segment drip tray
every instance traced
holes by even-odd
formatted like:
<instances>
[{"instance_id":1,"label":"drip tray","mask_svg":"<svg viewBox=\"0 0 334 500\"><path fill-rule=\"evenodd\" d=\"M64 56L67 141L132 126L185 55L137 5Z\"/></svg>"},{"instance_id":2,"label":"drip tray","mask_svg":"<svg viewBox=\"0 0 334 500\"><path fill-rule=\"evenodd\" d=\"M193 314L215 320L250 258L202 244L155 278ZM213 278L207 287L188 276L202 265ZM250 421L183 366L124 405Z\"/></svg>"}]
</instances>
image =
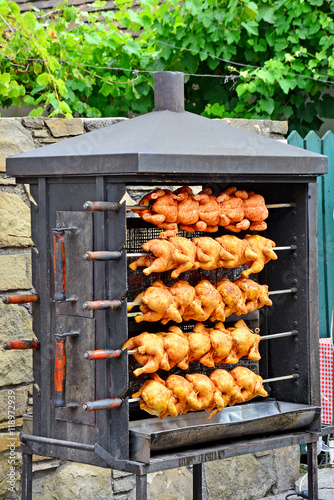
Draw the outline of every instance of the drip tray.
<instances>
[{"instance_id":1,"label":"drip tray","mask_svg":"<svg viewBox=\"0 0 334 500\"><path fill-rule=\"evenodd\" d=\"M130 459L146 463L150 462L151 453L206 443L215 442L229 438L263 434L282 431L289 431L309 427L320 414L320 407L294 403L275 401L264 401L266 402L253 403L224 408L221 412L209 419L209 414L205 412L191 412L177 418L167 417L161 420L153 418L130 422Z\"/></svg>"}]
</instances>

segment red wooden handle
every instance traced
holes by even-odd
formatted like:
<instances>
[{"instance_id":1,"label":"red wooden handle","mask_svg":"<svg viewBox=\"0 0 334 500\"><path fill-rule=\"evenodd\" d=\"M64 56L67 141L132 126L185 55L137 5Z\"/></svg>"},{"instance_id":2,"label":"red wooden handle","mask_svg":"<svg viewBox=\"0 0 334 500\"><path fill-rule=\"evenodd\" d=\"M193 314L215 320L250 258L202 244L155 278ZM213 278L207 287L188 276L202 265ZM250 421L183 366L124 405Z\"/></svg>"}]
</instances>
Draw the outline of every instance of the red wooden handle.
<instances>
[{"instance_id":1,"label":"red wooden handle","mask_svg":"<svg viewBox=\"0 0 334 500\"><path fill-rule=\"evenodd\" d=\"M36 340L15 340L11 341L7 341L6 340L2 347L6 350L21 349L19 350L28 349L35 349L39 347L39 342Z\"/></svg>"},{"instance_id":2,"label":"red wooden handle","mask_svg":"<svg viewBox=\"0 0 334 500\"><path fill-rule=\"evenodd\" d=\"M3 296L2 301L6 304L20 304L34 302L38 302L40 298L36 295L24 295L14 294L12 295L7 295Z\"/></svg>"},{"instance_id":3,"label":"red wooden handle","mask_svg":"<svg viewBox=\"0 0 334 500\"><path fill-rule=\"evenodd\" d=\"M82 306L84 310L88 311L95 310L108 310L117 309L121 307L122 306L122 302L118 300L100 300L98 301L93 301L85 302Z\"/></svg>"},{"instance_id":4,"label":"red wooden handle","mask_svg":"<svg viewBox=\"0 0 334 500\"><path fill-rule=\"evenodd\" d=\"M93 360L102 359L117 358L121 355L123 351L119 350L104 350L100 349L102 350L98 350L86 351L86 352L84 356L87 360Z\"/></svg>"},{"instance_id":5,"label":"red wooden handle","mask_svg":"<svg viewBox=\"0 0 334 500\"><path fill-rule=\"evenodd\" d=\"M66 406L65 399L66 368L66 345L65 347L66 337L55 336L55 354L54 377L54 391L55 389L54 406L57 407L62 407Z\"/></svg>"},{"instance_id":6,"label":"red wooden handle","mask_svg":"<svg viewBox=\"0 0 334 500\"><path fill-rule=\"evenodd\" d=\"M66 271L65 248L64 238L65 238L65 230L53 230L54 244L54 277L55 289L54 300L58 302L65 301L66 299L65 285Z\"/></svg>"}]
</instances>

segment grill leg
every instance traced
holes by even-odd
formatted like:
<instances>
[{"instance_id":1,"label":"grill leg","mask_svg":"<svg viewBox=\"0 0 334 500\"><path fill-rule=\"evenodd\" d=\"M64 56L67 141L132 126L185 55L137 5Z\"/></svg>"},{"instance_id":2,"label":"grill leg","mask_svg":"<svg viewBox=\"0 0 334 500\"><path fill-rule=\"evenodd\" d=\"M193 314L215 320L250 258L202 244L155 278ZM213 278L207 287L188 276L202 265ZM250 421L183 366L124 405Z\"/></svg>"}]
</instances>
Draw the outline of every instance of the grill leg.
<instances>
[{"instance_id":1,"label":"grill leg","mask_svg":"<svg viewBox=\"0 0 334 500\"><path fill-rule=\"evenodd\" d=\"M147 474L141 475L136 474L136 500L147 500Z\"/></svg>"},{"instance_id":2,"label":"grill leg","mask_svg":"<svg viewBox=\"0 0 334 500\"><path fill-rule=\"evenodd\" d=\"M202 482L203 464L202 463L193 465L193 500L202 500Z\"/></svg>"},{"instance_id":3,"label":"grill leg","mask_svg":"<svg viewBox=\"0 0 334 500\"><path fill-rule=\"evenodd\" d=\"M317 457L317 442L313 443L307 443L307 452L308 474L308 498L311 500L318 500L318 471L317 466L318 468Z\"/></svg>"},{"instance_id":4,"label":"grill leg","mask_svg":"<svg viewBox=\"0 0 334 500\"><path fill-rule=\"evenodd\" d=\"M22 475L21 479L22 489L22 500L32 500L32 454L28 453L22 452Z\"/></svg>"}]
</instances>

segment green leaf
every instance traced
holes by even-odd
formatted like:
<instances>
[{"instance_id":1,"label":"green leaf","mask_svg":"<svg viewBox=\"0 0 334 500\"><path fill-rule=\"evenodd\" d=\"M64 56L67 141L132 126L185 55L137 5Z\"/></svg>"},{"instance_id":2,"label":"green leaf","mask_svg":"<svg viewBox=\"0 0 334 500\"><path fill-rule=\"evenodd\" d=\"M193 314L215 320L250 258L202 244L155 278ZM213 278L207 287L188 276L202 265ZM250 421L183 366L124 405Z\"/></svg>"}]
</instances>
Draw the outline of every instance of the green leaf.
<instances>
[{"instance_id":1,"label":"green leaf","mask_svg":"<svg viewBox=\"0 0 334 500\"><path fill-rule=\"evenodd\" d=\"M229 30L228 32L227 30L225 37L226 35L226 40L228 44L231 44L235 42L238 42L240 38L240 34L238 30Z\"/></svg>"},{"instance_id":2,"label":"green leaf","mask_svg":"<svg viewBox=\"0 0 334 500\"><path fill-rule=\"evenodd\" d=\"M20 9L16 2L8 2L8 5L12 14L13 15L18 19L20 19L21 18ZM5 1L4 3L6 3Z\"/></svg>"},{"instance_id":3,"label":"green leaf","mask_svg":"<svg viewBox=\"0 0 334 500\"><path fill-rule=\"evenodd\" d=\"M101 37L96 33L90 32L92 33L85 33L85 35L84 35L87 42L92 45L99 45L101 42Z\"/></svg>"},{"instance_id":4,"label":"green leaf","mask_svg":"<svg viewBox=\"0 0 334 500\"><path fill-rule=\"evenodd\" d=\"M248 92L248 84L239 84L238 86L237 84L236 91L238 96L241 97L247 90Z\"/></svg>"},{"instance_id":5,"label":"green leaf","mask_svg":"<svg viewBox=\"0 0 334 500\"><path fill-rule=\"evenodd\" d=\"M129 40L123 48L125 52L126 53L130 55L134 54L138 56L140 55L140 47L138 43L133 40Z\"/></svg>"},{"instance_id":6,"label":"green leaf","mask_svg":"<svg viewBox=\"0 0 334 500\"><path fill-rule=\"evenodd\" d=\"M275 11L273 7L271 6L262 6L259 10L259 17L263 19L266 23L273 24L275 23L276 19Z\"/></svg>"},{"instance_id":7,"label":"green leaf","mask_svg":"<svg viewBox=\"0 0 334 500\"><path fill-rule=\"evenodd\" d=\"M44 111L44 108L40 107L33 109L29 114L29 116L38 117L38 116L42 116Z\"/></svg>"},{"instance_id":8,"label":"green leaf","mask_svg":"<svg viewBox=\"0 0 334 500\"><path fill-rule=\"evenodd\" d=\"M38 93L42 90L44 90L46 86L47 85L36 85L30 92L31 95L33 96Z\"/></svg>"},{"instance_id":9,"label":"green leaf","mask_svg":"<svg viewBox=\"0 0 334 500\"><path fill-rule=\"evenodd\" d=\"M9 73L3 73L1 74L0 75L0 81L1 83L5 83L5 84L9 83L11 78Z\"/></svg>"},{"instance_id":10,"label":"green leaf","mask_svg":"<svg viewBox=\"0 0 334 500\"><path fill-rule=\"evenodd\" d=\"M288 94L290 90L290 87L288 81L284 79L278 79L279 86L280 86L285 94Z\"/></svg>"},{"instance_id":11,"label":"green leaf","mask_svg":"<svg viewBox=\"0 0 334 500\"><path fill-rule=\"evenodd\" d=\"M37 84L41 86L45 86L49 83L51 82L51 78L49 74L44 72L38 76L36 80Z\"/></svg>"},{"instance_id":12,"label":"green leaf","mask_svg":"<svg viewBox=\"0 0 334 500\"><path fill-rule=\"evenodd\" d=\"M270 98L266 100L263 99L259 100L260 109L271 115L275 108L275 103L273 99L271 98Z\"/></svg>"},{"instance_id":13,"label":"green leaf","mask_svg":"<svg viewBox=\"0 0 334 500\"><path fill-rule=\"evenodd\" d=\"M23 28L24 28L30 31L33 31L36 25L36 21L35 17L32 13L28 11L22 16L22 20L21 20Z\"/></svg>"},{"instance_id":14,"label":"green leaf","mask_svg":"<svg viewBox=\"0 0 334 500\"><path fill-rule=\"evenodd\" d=\"M29 106L34 105L35 100L32 96L28 95L27 95L25 96L24 96L23 100L25 105Z\"/></svg>"},{"instance_id":15,"label":"green leaf","mask_svg":"<svg viewBox=\"0 0 334 500\"><path fill-rule=\"evenodd\" d=\"M247 23L245 22L241 22L241 25L245 28L249 35L258 35L258 32L257 23L252 23L251 21Z\"/></svg>"}]
</instances>

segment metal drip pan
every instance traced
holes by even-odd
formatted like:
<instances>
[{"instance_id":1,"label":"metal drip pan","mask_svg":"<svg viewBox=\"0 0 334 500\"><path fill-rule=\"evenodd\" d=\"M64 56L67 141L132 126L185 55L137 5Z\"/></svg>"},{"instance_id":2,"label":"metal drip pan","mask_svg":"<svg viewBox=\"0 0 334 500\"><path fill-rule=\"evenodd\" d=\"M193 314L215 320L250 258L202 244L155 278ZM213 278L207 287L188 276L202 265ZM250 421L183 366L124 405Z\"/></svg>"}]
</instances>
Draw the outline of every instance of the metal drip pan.
<instances>
[{"instance_id":1,"label":"metal drip pan","mask_svg":"<svg viewBox=\"0 0 334 500\"><path fill-rule=\"evenodd\" d=\"M320 413L320 407L294 403L275 401L267 401L256 403L227 407L210 419L207 412L190 412L185 415L176 418L168 417L162 420L153 418L130 422L130 457L134 460L149 463L152 452L191 446L203 443L215 442L228 438L254 435L305 428L310 426Z\"/></svg>"}]
</instances>

